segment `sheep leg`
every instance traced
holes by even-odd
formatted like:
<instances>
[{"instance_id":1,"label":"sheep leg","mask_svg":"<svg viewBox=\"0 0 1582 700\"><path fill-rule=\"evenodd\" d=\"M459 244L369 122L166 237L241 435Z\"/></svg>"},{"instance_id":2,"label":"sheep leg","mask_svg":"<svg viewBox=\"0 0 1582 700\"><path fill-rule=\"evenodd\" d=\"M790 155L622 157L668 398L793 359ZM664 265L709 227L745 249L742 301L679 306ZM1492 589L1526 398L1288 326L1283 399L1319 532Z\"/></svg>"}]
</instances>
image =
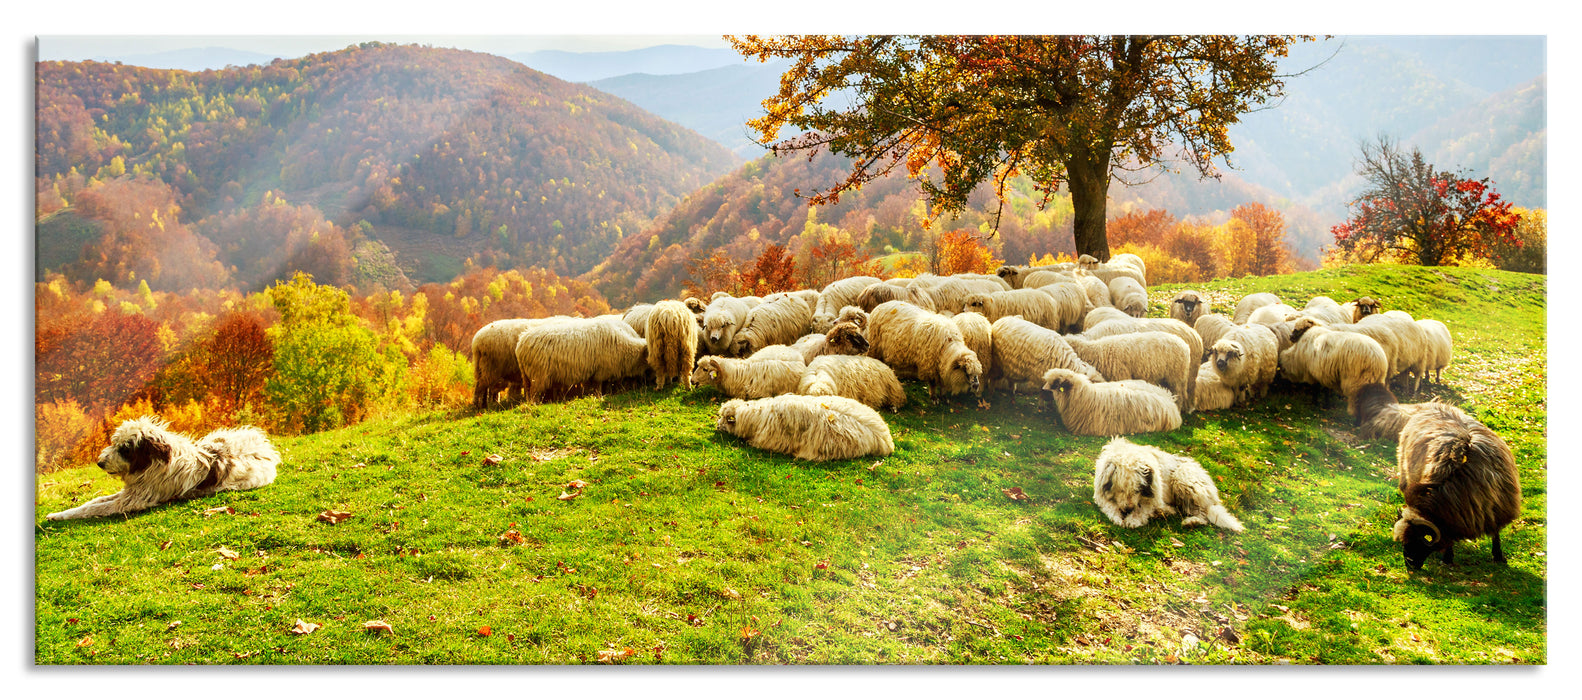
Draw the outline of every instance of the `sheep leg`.
<instances>
[{"instance_id":1,"label":"sheep leg","mask_svg":"<svg viewBox=\"0 0 1582 700\"><path fill-rule=\"evenodd\" d=\"M1500 534L1497 530L1492 536L1492 548L1493 558L1501 564L1506 564L1507 560L1503 553L1501 543Z\"/></svg>"},{"instance_id":2,"label":"sheep leg","mask_svg":"<svg viewBox=\"0 0 1582 700\"><path fill-rule=\"evenodd\" d=\"M1454 566L1454 557L1453 553L1454 549L1454 541L1447 541L1443 551L1442 559L1445 566Z\"/></svg>"}]
</instances>

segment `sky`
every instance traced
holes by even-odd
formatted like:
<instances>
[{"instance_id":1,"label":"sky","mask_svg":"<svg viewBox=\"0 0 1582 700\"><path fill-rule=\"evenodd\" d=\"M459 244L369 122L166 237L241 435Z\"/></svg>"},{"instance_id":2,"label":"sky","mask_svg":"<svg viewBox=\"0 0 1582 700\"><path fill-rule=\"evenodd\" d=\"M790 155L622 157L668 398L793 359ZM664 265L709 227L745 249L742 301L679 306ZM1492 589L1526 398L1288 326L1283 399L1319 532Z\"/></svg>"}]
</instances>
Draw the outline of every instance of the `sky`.
<instances>
[{"instance_id":1,"label":"sky","mask_svg":"<svg viewBox=\"0 0 1582 700\"><path fill-rule=\"evenodd\" d=\"M294 58L317 52L335 51L357 43L373 40L395 43L418 44L504 55L541 50L557 50L577 52L622 51L663 44L698 46L709 48L729 48L719 34L635 34L481 35L435 35L421 34L271 35L76 35L38 35L38 61L59 60L77 61L106 56L136 56L181 49L220 47Z\"/></svg>"}]
</instances>

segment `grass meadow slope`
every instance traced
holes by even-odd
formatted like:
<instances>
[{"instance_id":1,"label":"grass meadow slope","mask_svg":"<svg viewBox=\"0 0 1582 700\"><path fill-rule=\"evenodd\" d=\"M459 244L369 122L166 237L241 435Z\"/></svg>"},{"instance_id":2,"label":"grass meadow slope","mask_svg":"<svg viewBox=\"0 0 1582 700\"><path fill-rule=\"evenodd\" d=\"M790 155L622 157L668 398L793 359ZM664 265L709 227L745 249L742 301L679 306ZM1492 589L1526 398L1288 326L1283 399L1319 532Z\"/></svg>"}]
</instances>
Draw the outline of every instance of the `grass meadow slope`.
<instances>
[{"instance_id":1,"label":"grass meadow slope","mask_svg":"<svg viewBox=\"0 0 1582 700\"><path fill-rule=\"evenodd\" d=\"M1098 663L1547 664L1545 277L1473 269L1370 266L1199 284L1222 312L1247 292L1271 291L1297 303L1322 293L1344 302L1364 293L1416 316L1446 321L1456 341L1455 361L1413 401L1435 398L1459 405L1497 431L1513 447L1522 479L1524 515L1504 533L1509 567L1492 563L1487 539L1461 545L1455 568L1433 561L1409 575L1389 531L1402 501L1393 483L1395 444L1357 438L1343 407L1287 387L1248 409L1191 415L1175 432L1133 438L1201 461L1247 532L1184 527L1173 517L1130 531L1110 524L1091 502L1093 459L1106 439L1070 436L1029 395L930 406L921 385L908 384L911 403L888 419L898 448L890 458L811 464L754 449L712 427L720 397L711 390L640 390L485 413L465 411L372 422L331 432L277 440L285 459L275 484L102 520L45 522L43 515L119 488L93 465L40 475L35 504L37 664L688 664ZM1179 285L1150 289L1155 317ZM316 518L327 509L352 514L334 525ZM307 635L292 632L299 620L319 627Z\"/></svg>"}]
</instances>

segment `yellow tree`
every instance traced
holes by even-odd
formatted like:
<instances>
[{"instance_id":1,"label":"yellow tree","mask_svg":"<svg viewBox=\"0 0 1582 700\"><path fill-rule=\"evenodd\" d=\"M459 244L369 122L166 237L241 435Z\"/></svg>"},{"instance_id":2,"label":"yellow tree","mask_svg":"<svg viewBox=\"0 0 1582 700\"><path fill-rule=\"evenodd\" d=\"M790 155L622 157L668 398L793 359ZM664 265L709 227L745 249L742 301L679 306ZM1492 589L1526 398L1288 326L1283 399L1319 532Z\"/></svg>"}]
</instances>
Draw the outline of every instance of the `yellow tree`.
<instances>
[{"instance_id":1,"label":"yellow tree","mask_svg":"<svg viewBox=\"0 0 1582 700\"><path fill-rule=\"evenodd\" d=\"M753 36L727 37L739 53L758 60L791 59L777 94L764 100L765 114L748 122L777 155L831 151L852 158L852 170L842 181L810 197L813 204L827 203L901 166L920 183L934 216L962 211L977 184L991 180L1003 211L1008 179L1020 173L1032 177L1046 203L1063 183L1072 195L1076 251L1107 260L1110 251L1105 234L1107 188L1116 163L1146 167L1180 156L1203 176L1215 174L1214 161L1232 152L1227 127L1283 92L1277 61L1293 42L1312 37L1195 35L1191 36ZM777 141L781 129L790 127L800 135Z\"/></svg>"}]
</instances>

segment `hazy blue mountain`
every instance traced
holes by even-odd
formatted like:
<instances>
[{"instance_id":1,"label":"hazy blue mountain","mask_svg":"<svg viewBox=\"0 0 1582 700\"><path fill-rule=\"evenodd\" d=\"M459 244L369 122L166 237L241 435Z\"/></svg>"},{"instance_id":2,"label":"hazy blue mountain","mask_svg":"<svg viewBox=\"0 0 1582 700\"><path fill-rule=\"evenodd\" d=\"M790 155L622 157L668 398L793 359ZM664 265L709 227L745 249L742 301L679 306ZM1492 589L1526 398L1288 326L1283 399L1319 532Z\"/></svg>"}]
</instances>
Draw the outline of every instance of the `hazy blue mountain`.
<instances>
[{"instance_id":1,"label":"hazy blue mountain","mask_svg":"<svg viewBox=\"0 0 1582 700\"><path fill-rule=\"evenodd\" d=\"M745 125L746 121L762 114L761 101L778 90L780 76L787 64L783 62L763 63L753 62L680 75L629 74L591 82L591 86L627 100L648 111L685 126L724 145L743 158L752 159L762 154L763 150L753 139L754 135Z\"/></svg>"},{"instance_id":2,"label":"hazy blue mountain","mask_svg":"<svg viewBox=\"0 0 1582 700\"><path fill-rule=\"evenodd\" d=\"M662 45L635 50L600 52L571 52L556 50L547 50L510 54L504 56L537 70L570 82L587 82L636 73L661 76L705 71L731 65L744 65L745 59L731 49L675 45Z\"/></svg>"},{"instance_id":3,"label":"hazy blue mountain","mask_svg":"<svg viewBox=\"0 0 1582 700\"><path fill-rule=\"evenodd\" d=\"M119 61L124 64L159 69L174 69L190 71L217 70L230 66L261 65L286 56L218 47L180 49L147 54L96 57L91 60L110 63Z\"/></svg>"}]
</instances>

